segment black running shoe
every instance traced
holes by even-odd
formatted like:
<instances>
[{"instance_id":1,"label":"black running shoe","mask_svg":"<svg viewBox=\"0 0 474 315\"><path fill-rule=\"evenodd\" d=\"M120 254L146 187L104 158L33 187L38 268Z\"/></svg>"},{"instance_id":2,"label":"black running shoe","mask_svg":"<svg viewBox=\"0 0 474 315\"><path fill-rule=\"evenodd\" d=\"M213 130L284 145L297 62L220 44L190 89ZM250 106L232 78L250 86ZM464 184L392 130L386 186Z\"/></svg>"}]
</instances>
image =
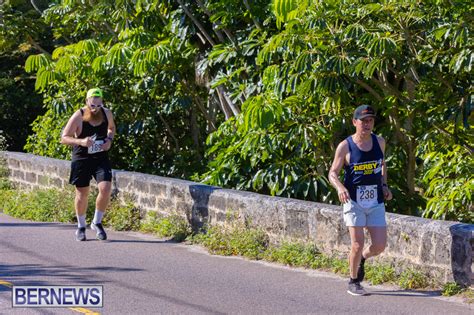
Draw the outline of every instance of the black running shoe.
<instances>
[{"instance_id":1,"label":"black running shoe","mask_svg":"<svg viewBox=\"0 0 474 315\"><path fill-rule=\"evenodd\" d=\"M358 282L362 282L364 280L365 274L365 260L361 260L361 264L360 262L357 275L357 280Z\"/></svg>"},{"instance_id":2,"label":"black running shoe","mask_svg":"<svg viewBox=\"0 0 474 315\"><path fill-rule=\"evenodd\" d=\"M84 227L77 229L75 234L77 242L78 241L86 241L86 233L85 235L86 228Z\"/></svg>"},{"instance_id":3,"label":"black running shoe","mask_svg":"<svg viewBox=\"0 0 474 315\"><path fill-rule=\"evenodd\" d=\"M107 235L101 223L96 223L98 224L92 223L91 224L91 229L95 230L97 232L96 237L97 239L101 240L105 240L107 239Z\"/></svg>"},{"instance_id":4,"label":"black running shoe","mask_svg":"<svg viewBox=\"0 0 474 315\"><path fill-rule=\"evenodd\" d=\"M352 295L357 296L363 296L368 294L360 284L359 282L355 282L353 283L349 283L347 292Z\"/></svg>"}]
</instances>

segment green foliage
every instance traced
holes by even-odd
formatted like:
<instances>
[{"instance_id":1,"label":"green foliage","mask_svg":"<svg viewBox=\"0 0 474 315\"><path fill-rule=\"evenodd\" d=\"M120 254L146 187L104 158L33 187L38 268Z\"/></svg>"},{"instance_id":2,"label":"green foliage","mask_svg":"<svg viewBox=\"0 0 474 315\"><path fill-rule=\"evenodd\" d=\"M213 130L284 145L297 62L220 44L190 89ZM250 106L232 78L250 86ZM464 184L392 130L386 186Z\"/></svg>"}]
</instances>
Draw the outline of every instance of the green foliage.
<instances>
[{"instance_id":1,"label":"green foliage","mask_svg":"<svg viewBox=\"0 0 474 315\"><path fill-rule=\"evenodd\" d=\"M0 190L7 190L11 188L11 186L8 179L9 173L8 167L6 159L1 153L1 151L5 151L6 147L6 140L3 136L1 130L0 131Z\"/></svg>"},{"instance_id":2,"label":"green foliage","mask_svg":"<svg viewBox=\"0 0 474 315\"><path fill-rule=\"evenodd\" d=\"M140 214L140 210L136 207L129 201L122 205L118 199L112 199L105 216L103 222L104 225L109 226L118 231L137 231L140 229L141 221Z\"/></svg>"},{"instance_id":3,"label":"green foliage","mask_svg":"<svg viewBox=\"0 0 474 315\"><path fill-rule=\"evenodd\" d=\"M60 190L55 188L47 189L35 189L31 191L23 191L12 189L8 186L0 186L0 208L5 213L14 217L29 220L45 222L57 222L72 223L77 221L74 209L74 199L75 193L73 189L68 189ZM140 211L129 202L122 206L118 200L114 199L111 203L103 222L107 226L119 231L128 230L139 230L140 226ZM92 191L89 196L86 217L92 220L95 210L95 202L97 195L97 191Z\"/></svg>"},{"instance_id":4,"label":"green foliage","mask_svg":"<svg viewBox=\"0 0 474 315\"><path fill-rule=\"evenodd\" d=\"M426 174L433 165L419 166L425 153L423 149L431 135L442 130L445 135L441 142L438 134L436 144L443 143L449 147L468 146L472 141L472 133L469 126L472 115L472 85L469 78L473 60L467 43L472 39L472 23L468 23L468 1L458 1L454 4L443 2L428 2L421 6L415 2L387 2L371 5L360 1L332 1L316 2L275 0L272 5L280 31L274 32L258 44L260 48L256 60L260 70L261 86L259 94L249 97L243 105L241 114L221 125L218 131L208 138L210 162L206 173L200 178L209 184L319 201L338 202L334 193L325 191L325 179L336 144L352 132L350 122L352 110L360 103L373 104L380 116L375 131L386 138L390 185L396 199L387 206L391 211L419 215L424 211L426 216L448 212L444 204L439 205L446 210L433 210L440 200L430 193L421 196L417 191L429 190ZM466 172L464 178L458 181L453 170L444 186L451 186L451 200L455 200L448 217L470 222L468 215L461 213L473 213L469 193L472 171ZM469 169L472 163L467 158L463 167ZM426 200L422 197L428 198L430 210L425 211ZM307 126L311 126L315 131L307 133ZM238 78L225 80L227 85Z\"/></svg>"},{"instance_id":5,"label":"green foliage","mask_svg":"<svg viewBox=\"0 0 474 315\"><path fill-rule=\"evenodd\" d=\"M48 50L50 38L47 27L41 19L39 14L34 10L29 1L20 0L18 1L3 1L0 5L0 99L0 131L6 139L6 149L13 151L22 151L27 137L31 132L31 124L38 114L43 113L41 97L34 92L35 79L25 73L23 67L26 58L37 49L42 46ZM47 5L47 1L39 0L35 3L40 7Z\"/></svg>"},{"instance_id":6,"label":"green foliage","mask_svg":"<svg viewBox=\"0 0 474 315\"><path fill-rule=\"evenodd\" d=\"M395 199L386 206L390 211L472 223L472 159L462 159L463 155L472 155L472 119L473 115L472 70L473 63L471 3L465 0L445 1L387 1L379 3L360 1L254 0L163 1L143 0L134 2L107 0L88 2L62 0L51 2L36 0L44 14L39 15L26 0L0 4L5 22L0 32L0 53L30 55L24 66L36 79L36 89L42 93L44 109L35 112L41 104L31 96L32 84L24 74L19 82L16 74L0 69L0 88L9 99L4 112L24 119L21 134L13 135L18 119L0 118L10 146L23 146L26 134L31 133L25 147L28 152L58 158L68 158L69 149L59 144L60 133L70 115L84 104L84 91L93 86L104 87L106 105L115 115L118 132L111 150L114 167L154 174L198 180L214 185L300 199L339 203L334 190L330 189L326 177L337 143L352 133L351 112L360 103L372 104L379 113L375 132L386 138L390 185ZM449 170L436 171L440 165L448 165ZM28 124L40 113L34 122L31 130ZM13 62L5 61L9 70Z\"/></svg>"},{"instance_id":7,"label":"green foliage","mask_svg":"<svg viewBox=\"0 0 474 315\"><path fill-rule=\"evenodd\" d=\"M427 170L423 177L423 181L427 188L424 195L430 199L422 216L436 219L453 220L469 223L474 223L474 160L467 157L472 153L467 149L459 145L443 148L438 144L435 149L432 142L427 145L428 150L424 156L424 160Z\"/></svg>"},{"instance_id":8,"label":"green foliage","mask_svg":"<svg viewBox=\"0 0 474 315\"><path fill-rule=\"evenodd\" d=\"M176 214L171 215L164 217L159 216L156 212L148 211L145 219L140 228L141 231L149 233L153 233L161 237L169 237L173 240L179 242L184 241L187 237L191 235L192 231L191 227L188 221L180 215Z\"/></svg>"},{"instance_id":9,"label":"green foliage","mask_svg":"<svg viewBox=\"0 0 474 315\"><path fill-rule=\"evenodd\" d=\"M0 206L6 214L19 218L36 221L47 222L74 222L75 218L74 207L74 194L71 190L61 191L56 189L40 190L36 189L29 192L23 192L16 190L12 190L2 191L0 202Z\"/></svg>"},{"instance_id":10,"label":"green foliage","mask_svg":"<svg viewBox=\"0 0 474 315\"><path fill-rule=\"evenodd\" d=\"M215 158L209 164L209 171L201 176L204 182L213 185L248 190L280 196L313 200L328 201L332 191L324 174L329 167L330 153L329 147L320 146L319 141L331 137L323 122L316 117L306 116L306 113L319 110L307 102L294 98L281 102L274 98L259 97L252 98L244 104L242 117L229 120L222 124L218 131L211 135L207 140L210 147L206 154Z\"/></svg>"},{"instance_id":11,"label":"green foliage","mask_svg":"<svg viewBox=\"0 0 474 315\"><path fill-rule=\"evenodd\" d=\"M454 282L449 282L445 284L444 283L442 290L442 295L445 296L451 296L459 294L465 291L466 289Z\"/></svg>"},{"instance_id":12,"label":"green foliage","mask_svg":"<svg viewBox=\"0 0 474 315\"><path fill-rule=\"evenodd\" d=\"M317 257L322 254L318 250L314 245L309 245L297 243L292 243L286 242L277 247L271 247L266 251L265 260L276 262L287 265L292 266L304 267L308 268L312 268L316 265L316 261ZM324 266L318 266L320 268Z\"/></svg>"},{"instance_id":13,"label":"green foliage","mask_svg":"<svg viewBox=\"0 0 474 315\"><path fill-rule=\"evenodd\" d=\"M229 227L215 226L208 227L205 233L196 235L193 237L193 241L203 245L213 254L229 256L234 255L238 255L254 259L262 259L268 244L268 236L262 230L256 229L247 229L244 224L237 221L234 221Z\"/></svg>"},{"instance_id":14,"label":"green foliage","mask_svg":"<svg viewBox=\"0 0 474 315\"><path fill-rule=\"evenodd\" d=\"M411 268L408 268L401 273L398 280L398 284L401 288L406 289L420 289L425 288L431 285L431 282L427 275L426 275L421 272Z\"/></svg>"},{"instance_id":15,"label":"green foliage","mask_svg":"<svg viewBox=\"0 0 474 315\"><path fill-rule=\"evenodd\" d=\"M375 285L385 283L397 282L396 281L397 276L395 270L392 266L383 264L372 264L370 265L366 265L366 279L371 282L371 284Z\"/></svg>"}]
</instances>

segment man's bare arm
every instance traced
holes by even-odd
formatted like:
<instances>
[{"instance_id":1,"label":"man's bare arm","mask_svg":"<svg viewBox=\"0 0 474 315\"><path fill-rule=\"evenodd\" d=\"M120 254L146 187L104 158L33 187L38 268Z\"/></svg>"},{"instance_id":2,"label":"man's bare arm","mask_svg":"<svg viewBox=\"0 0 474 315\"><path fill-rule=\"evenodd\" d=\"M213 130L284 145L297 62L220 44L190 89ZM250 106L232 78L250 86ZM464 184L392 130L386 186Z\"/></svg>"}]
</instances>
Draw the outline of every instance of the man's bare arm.
<instances>
[{"instance_id":1,"label":"man's bare arm","mask_svg":"<svg viewBox=\"0 0 474 315\"><path fill-rule=\"evenodd\" d=\"M339 179L339 174L341 170L345 163L345 159L348 152L348 146L347 141L342 141L338 146L336 150L335 156L328 176L329 180L333 187L337 189L339 200L344 204L350 201L350 196L347 188L343 185Z\"/></svg>"},{"instance_id":2,"label":"man's bare arm","mask_svg":"<svg viewBox=\"0 0 474 315\"><path fill-rule=\"evenodd\" d=\"M72 115L62 133L60 143L67 145L78 145L86 147L90 147L93 143L92 139L89 137L82 139L77 138L76 135L80 125L82 122L79 112L77 112Z\"/></svg>"}]
</instances>

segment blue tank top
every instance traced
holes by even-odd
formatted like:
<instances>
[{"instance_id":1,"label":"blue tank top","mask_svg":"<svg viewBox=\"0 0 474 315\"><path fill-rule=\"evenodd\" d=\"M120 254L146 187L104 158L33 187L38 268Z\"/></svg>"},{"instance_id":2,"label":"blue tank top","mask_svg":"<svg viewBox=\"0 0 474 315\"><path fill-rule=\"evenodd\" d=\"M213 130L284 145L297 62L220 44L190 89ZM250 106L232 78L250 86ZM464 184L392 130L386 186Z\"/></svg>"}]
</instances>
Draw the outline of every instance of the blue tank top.
<instances>
[{"instance_id":1,"label":"blue tank top","mask_svg":"<svg viewBox=\"0 0 474 315\"><path fill-rule=\"evenodd\" d=\"M369 151L361 151L354 142L351 136L347 137L346 139L349 145L350 158L349 165L345 165L344 186L348 189L351 199L363 207L367 208L383 202L384 199L382 185L382 164L384 157L384 155L379 145L376 135L372 134L372 149Z\"/></svg>"}]
</instances>

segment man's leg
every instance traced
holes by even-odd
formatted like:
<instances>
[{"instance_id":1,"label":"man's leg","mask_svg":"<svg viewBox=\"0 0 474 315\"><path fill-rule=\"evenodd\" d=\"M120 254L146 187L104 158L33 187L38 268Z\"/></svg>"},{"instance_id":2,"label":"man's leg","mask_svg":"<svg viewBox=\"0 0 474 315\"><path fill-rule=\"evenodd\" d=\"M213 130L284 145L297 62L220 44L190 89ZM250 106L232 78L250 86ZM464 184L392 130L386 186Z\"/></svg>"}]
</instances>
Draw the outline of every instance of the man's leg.
<instances>
[{"instance_id":1,"label":"man's leg","mask_svg":"<svg viewBox=\"0 0 474 315\"><path fill-rule=\"evenodd\" d=\"M386 226L375 226L377 227L372 226L367 228L369 232L371 240L371 245L364 249L363 254L364 258L369 258L381 254L384 250L386 246L387 238L387 230Z\"/></svg>"},{"instance_id":2,"label":"man's leg","mask_svg":"<svg viewBox=\"0 0 474 315\"><path fill-rule=\"evenodd\" d=\"M85 216L87 208L89 191L89 186L85 187L76 187L75 202L75 207L76 215L79 216Z\"/></svg>"},{"instance_id":3,"label":"man's leg","mask_svg":"<svg viewBox=\"0 0 474 315\"><path fill-rule=\"evenodd\" d=\"M96 201L96 208L94 218L92 223L91 228L97 231L97 238L100 240L106 240L107 236L105 230L104 230L101 222L104 215L107 207L110 200L111 190L111 181L102 181L98 183L98 188L99 192Z\"/></svg>"},{"instance_id":4,"label":"man's leg","mask_svg":"<svg viewBox=\"0 0 474 315\"><path fill-rule=\"evenodd\" d=\"M364 289L360 284L358 277L358 270L363 250L364 244L364 232L363 227L359 226L348 226L351 238L351 251L349 257L350 279L347 292L352 295L361 296L366 295L366 291Z\"/></svg>"},{"instance_id":5,"label":"man's leg","mask_svg":"<svg viewBox=\"0 0 474 315\"><path fill-rule=\"evenodd\" d=\"M348 227L351 239L351 249L349 257L349 261L350 275L351 279L357 279L357 273L363 250L364 244L364 232L363 227L356 226L350 226Z\"/></svg>"},{"instance_id":6,"label":"man's leg","mask_svg":"<svg viewBox=\"0 0 474 315\"><path fill-rule=\"evenodd\" d=\"M85 187L76 187L75 202L75 207L76 215L78 222L78 228L76 232L76 240L81 241L85 241L86 239L85 233L86 223L86 214L88 202L89 186Z\"/></svg>"},{"instance_id":7,"label":"man's leg","mask_svg":"<svg viewBox=\"0 0 474 315\"><path fill-rule=\"evenodd\" d=\"M110 200L111 192L111 182L109 181L102 181L98 183L98 188L99 192L96 201L96 209L105 212Z\"/></svg>"}]
</instances>

